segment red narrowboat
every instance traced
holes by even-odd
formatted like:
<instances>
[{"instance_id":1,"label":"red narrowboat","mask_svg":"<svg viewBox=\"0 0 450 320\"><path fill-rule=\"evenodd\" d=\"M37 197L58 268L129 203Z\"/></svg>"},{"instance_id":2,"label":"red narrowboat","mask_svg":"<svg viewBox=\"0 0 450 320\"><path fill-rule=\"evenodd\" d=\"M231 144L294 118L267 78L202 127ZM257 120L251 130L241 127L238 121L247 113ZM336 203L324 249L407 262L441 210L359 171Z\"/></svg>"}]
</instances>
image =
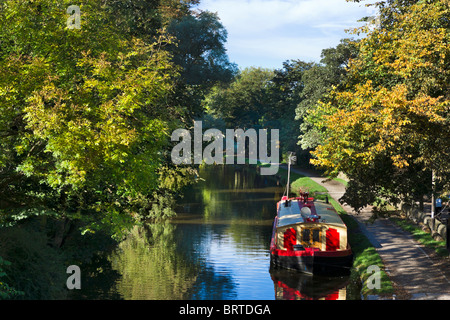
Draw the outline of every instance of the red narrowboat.
<instances>
[{"instance_id":1,"label":"red narrowboat","mask_svg":"<svg viewBox=\"0 0 450 320\"><path fill-rule=\"evenodd\" d=\"M348 274L353 262L353 255L347 239L347 228L333 206L323 201L316 201L306 193L301 193L301 197L289 198L285 196L277 203L277 215L274 221L270 250L271 262L273 266L301 271L310 274Z\"/></svg>"}]
</instances>

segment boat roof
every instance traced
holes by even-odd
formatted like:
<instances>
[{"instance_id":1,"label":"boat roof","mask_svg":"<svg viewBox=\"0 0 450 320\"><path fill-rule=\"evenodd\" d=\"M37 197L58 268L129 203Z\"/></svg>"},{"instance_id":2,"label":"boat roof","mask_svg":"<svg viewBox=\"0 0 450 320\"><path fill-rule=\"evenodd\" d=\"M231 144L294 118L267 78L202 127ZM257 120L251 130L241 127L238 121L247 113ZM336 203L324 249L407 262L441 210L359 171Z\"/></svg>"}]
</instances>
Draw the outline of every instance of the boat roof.
<instances>
[{"instance_id":1,"label":"boat roof","mask_svg":"<svg viewBox=\"0 0 450 320\"><path fill-rule=\"evenodd\" d=\"M306 206L310 208L311 213L320 216L320 217L316 223L332 224L337 226L346 227L344 223L332 205L319 201L311 201L311 200L306 203L304 201L296 199L289 199L290 205L286 206L286 200L279 201L278 220L277 227L286 226L286 225L306 223L312 223L305 220L309 217L303 213L301 213L301 209Z\"/></svg>"}]
</instances>

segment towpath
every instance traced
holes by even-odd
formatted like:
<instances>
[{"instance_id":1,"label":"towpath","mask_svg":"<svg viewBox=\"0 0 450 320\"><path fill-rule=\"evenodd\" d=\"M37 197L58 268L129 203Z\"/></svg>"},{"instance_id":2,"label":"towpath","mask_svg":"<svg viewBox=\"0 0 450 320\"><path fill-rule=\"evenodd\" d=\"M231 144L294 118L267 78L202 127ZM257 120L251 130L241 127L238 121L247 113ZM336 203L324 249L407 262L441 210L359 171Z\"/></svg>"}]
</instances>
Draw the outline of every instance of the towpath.
<instances>
[{"instance_id":1,"label":"towpath","mask_svg":"<svg viewBox=\"0 0 450 320\"><path fill-rule=\"evenodd\" d=\"M450 267L448 259L438 259L432 252L417 243L410 234L406 233L387 219L382 218L378 218L373 222L369 222L369 219L372 215L372 207L367 207L358 214L350 207L344 204L342 206L346 212L352 215L360 225L361 229L369 239L376 249L384 262L387 272L393 282L397 292L396 299L427 300L450 300ZM328 180L315 172L294 167L290 167L292 171L301 174L310 178L327 189L331 197L338 201L345 191L345 186L340 182L333 180Z\"/></svg>"}]
</instances>

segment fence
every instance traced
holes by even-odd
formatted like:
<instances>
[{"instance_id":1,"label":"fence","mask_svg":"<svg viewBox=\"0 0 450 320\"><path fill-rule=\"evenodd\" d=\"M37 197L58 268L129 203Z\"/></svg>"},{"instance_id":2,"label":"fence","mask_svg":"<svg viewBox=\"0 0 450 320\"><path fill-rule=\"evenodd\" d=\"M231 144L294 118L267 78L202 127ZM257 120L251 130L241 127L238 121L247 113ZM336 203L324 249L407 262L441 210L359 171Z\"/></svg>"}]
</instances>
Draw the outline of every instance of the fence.
<instances>
[{"instance_id":1,"label":"fence","mask_svg":"<svg viewBox=\"0 0 450 320\"><path fill-rule=\"evenodd\" d=\"M445 223L437 219L433 219L414 205L402 204L401 209L402 213L405 214L408 219L418 224L422 224L429 229L432 236L437 240L447 240L447 227Z\"/></svg>"}]
</instances>

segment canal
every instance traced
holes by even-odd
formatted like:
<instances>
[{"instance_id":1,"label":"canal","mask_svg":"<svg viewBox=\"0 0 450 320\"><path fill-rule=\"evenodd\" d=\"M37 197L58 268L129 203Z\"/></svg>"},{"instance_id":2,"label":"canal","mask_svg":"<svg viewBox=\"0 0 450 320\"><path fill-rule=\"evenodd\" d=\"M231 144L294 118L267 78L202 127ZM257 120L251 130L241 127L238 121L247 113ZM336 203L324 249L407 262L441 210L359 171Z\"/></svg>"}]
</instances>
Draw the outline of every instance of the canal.
<instances>
[{"instance_id":1,"label":"canal","mask_svg":"<svg viewBox=\"0 0 450 320\"><path fill-rule=\"evenodd\" d=\"M294 272L270 269L269 247L273 220L276 213L276 202L280 200L284 189L283 183L274 177L267 177L259 175L254 168L249 169L244 166L221 165L223 166L207 166L199 169L199 181L186 191L176 210L178 216L169 222L134 229L131 235L109 254L95 262L93 268L99 279L86 281L82 291L85 298L138 300L175 300L179 299L194 300L202 299L229 300L319 299L355 299L348 294L355 290L349 289L349 277L328 278L305 275Z\"/></svg>"}]
</instances>

